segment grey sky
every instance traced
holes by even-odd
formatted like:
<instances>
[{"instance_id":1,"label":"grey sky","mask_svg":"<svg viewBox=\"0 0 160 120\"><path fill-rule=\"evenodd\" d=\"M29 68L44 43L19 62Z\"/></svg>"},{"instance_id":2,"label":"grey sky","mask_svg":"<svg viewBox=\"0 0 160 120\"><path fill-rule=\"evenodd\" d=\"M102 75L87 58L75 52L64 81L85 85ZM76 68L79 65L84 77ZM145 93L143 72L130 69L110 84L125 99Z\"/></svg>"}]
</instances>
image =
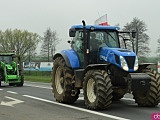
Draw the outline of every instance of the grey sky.
<instances>
[{"instance_id":1,"label":"grey sky","mask_svg":"<svg viewBox=\"0 0 160 120\"><path fill-rule=\"evenodd\" d=\"M122 28L127 22L131 22L135 16L136 17L144 21L147 25L148 30L147 33L151 38L150 43L150 47L152 51L152 54L155 53L157 46L157 40L160 36L160 24L159 26L160 20L160 0L0 0L0 29L5 30L8 28L15 29L15 28L23 30L27 30L33 32L35 32L42 36L44 31L49 27L53 30L56 30L59 35L59 38L63 40L61 42L58 46L58 51L69 48L69 43L68 45L67 40L71 39L68 36L68 30L72 25L77 24L81 24L81 20L84 19L87 24L93 24L96 19L100 16L107 14L108 16L108 21L110 25L114 25L119 23Z\"/></svg>"}]
</instances>

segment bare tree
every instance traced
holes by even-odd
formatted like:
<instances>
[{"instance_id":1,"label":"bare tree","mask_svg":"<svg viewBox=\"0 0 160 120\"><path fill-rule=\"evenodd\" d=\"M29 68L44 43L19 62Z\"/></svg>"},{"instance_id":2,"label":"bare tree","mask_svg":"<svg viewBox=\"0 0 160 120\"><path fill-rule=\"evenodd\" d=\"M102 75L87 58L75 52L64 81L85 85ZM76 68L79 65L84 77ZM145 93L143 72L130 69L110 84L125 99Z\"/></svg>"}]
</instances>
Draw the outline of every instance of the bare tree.
<instances>
[{"instance_id":1,"label":"bare tree","mask_svg":"<svg viewBox=\"0 0 160 120\"><path fill-rule=\"evenodd\" d=\"M46 28L48 29L44 32L43 44L42 42L41 51L41 55L46 56L47 54L47 59L48 63L50 60L50 56L54 56L52 55L55 54L57 44L59 43L60 39L58 39L56 31L52 31L50 28Z\"/></svg>"},{"instance_id":2,"label":"bare tree","mask_svg":"<svg viewBox=\"0 0 160 120\"><path fill-rule=\"evenodd\" d=\"M123 30L126 31L132 31L132 30L136 31L136 39L132 41L132 45L127 45L133 48L131 49L139 56L137 57L143 58L147 56L148 56L149 52L150 52L149 43L149 37L145 32L147 31L147 27L144 21L141 20L135 17L130 23L128 23L125 25Z\"/></svg>"}]
</instances>

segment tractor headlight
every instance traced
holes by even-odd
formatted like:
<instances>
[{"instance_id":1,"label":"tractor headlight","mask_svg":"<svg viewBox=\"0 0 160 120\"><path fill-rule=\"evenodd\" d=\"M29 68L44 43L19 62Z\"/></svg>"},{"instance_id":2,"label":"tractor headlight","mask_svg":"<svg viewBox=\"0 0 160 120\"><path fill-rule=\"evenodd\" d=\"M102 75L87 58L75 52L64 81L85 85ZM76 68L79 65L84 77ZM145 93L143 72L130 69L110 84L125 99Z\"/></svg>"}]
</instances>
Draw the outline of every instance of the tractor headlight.
<instances>
[{"instance_id":1,"label":"tractor headlight","mask_svg":"<svg viewBox=\"0 0 160 120\"><path fill-rule=\"evenodd\" d=\"M125 57L120 56L121 66L125 71L128 71L128 67L125 59L123 58Z\"/></svg>"},{"instance_id":2,"label":"tractor headlight","mask_svg":"<svg viewBox=\"0 0 160 120\"><path fill-rule=\"evenodd\" d=\"M136 57L134 66L134 70L135 72L138 68L138 59L136 55Z\"/></svg>"}]
</instances>

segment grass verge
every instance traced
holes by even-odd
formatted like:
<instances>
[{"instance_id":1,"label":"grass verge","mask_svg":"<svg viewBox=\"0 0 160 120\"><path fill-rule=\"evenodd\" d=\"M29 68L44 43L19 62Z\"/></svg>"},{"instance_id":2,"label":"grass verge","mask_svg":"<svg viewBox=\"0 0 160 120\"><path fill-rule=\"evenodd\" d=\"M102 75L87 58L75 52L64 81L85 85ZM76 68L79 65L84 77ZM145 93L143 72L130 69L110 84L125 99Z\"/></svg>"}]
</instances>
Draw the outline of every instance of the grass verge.
<instances>
[{"instance_id":1,"label":"grass verge","mask_svg":"<svg viewBox=\"0 0 160 120\"><path fill-rule=\"evenodd\" d=\"M51 71L23 71L24 73L24 79L25 81L38 82L50 83L51 81L52 76Z\"/></svg>"},{"instance_id":2,"label":"grass verge","mask_svg":"<svg viewBox=\"0 0 160 120\"><path fill-rule=\"evenodd\" d=\"M34 76L24 75L24 79L25 81L38 82L50 83L51 81L51 76Z\"/></svg>"}]
</instances>

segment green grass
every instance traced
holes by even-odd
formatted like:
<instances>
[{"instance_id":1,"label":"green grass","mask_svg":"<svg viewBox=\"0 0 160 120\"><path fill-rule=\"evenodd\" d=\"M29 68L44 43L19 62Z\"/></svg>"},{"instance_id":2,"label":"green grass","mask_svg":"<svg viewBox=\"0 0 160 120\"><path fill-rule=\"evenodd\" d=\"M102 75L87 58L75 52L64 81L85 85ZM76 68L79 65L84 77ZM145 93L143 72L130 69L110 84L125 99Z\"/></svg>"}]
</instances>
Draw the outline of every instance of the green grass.
<instances>
[{"instance_id":1,"label":"green grass","mask_svg":"<svg viewBox=\"0 0 160 120\"><path fill-rule=\"evenodd\" d=\"M38 82L50 83L51 81L51 76L34 76L24 75L24 79L25 81Z\"/></svg>"},{"instance_id":2,"label":"green grass","mask_svg":"<svg viewBox=\"0 0 160 120\"><path fill-rule=\"evenodd\" d=\"M51 75L52 77L51 72L41 71L29 71L31 72L27 71L24 71L24 80L26 81L37 82L41 82L50 83L51 81Z\"/></svg>"}]
</instances>

